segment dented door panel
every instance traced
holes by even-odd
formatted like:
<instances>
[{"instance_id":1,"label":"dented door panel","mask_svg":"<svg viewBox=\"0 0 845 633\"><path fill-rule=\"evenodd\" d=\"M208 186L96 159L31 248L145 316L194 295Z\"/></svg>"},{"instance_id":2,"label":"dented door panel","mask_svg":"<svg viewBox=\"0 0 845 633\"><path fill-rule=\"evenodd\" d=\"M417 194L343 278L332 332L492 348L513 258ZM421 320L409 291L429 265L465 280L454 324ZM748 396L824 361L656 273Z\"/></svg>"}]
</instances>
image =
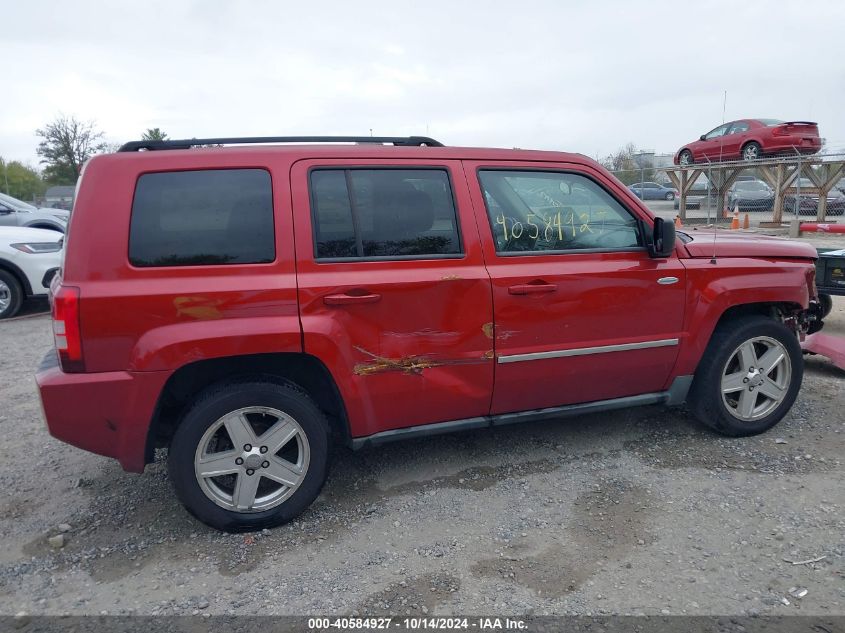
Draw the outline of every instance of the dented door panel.
<instances>
[{"instance_id":1,"label":"dented door panel","mask_svg":"<svg viewBox=\"0 0 845 633\"><path fill-rule=\"evenodd\" d=\"M449 161L408 161L407 168L426 166L447 168L454 194L464 254L447 258L352 261L321 261L315 257L309 194L309 173L312 169L330 167L402 167L395 160L358 162L327 159L295 163L291 176L296 238L298 291L305 352L316 356L331 369L344 401L353 438L385 430L488 415L493 385L492 301L489 275L484 267L478 235L460 163Z\"/></svg>"}]
</instances>

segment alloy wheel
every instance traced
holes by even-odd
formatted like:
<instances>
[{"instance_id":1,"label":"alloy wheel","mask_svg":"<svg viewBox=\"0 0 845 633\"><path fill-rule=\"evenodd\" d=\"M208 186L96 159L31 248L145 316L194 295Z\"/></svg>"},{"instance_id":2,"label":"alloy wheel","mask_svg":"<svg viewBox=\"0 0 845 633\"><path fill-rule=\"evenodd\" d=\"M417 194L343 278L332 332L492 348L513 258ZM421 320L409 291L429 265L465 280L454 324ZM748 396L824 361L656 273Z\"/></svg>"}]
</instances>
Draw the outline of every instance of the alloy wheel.
<instances>
[{"instance_id":1,"label":"alloy wheel","mask_svg":"<svg viewBox=\"0 0 845 633\"><path fill-rule=\"evenodd\" d=\"M234 512L258 512L268 510L284 502L300 487L308 471L310 456L309 442L303 429L295 419L283 412L273 408L256 406L243 408L231 412L218 419L206 430L197 447L194 460L194 470L200 487L206 496L219 506Z\"/></svg>"},{"instance_id":2,"label":"alloy wheel","mask_svg":"<svg viewBox=\"0 0 845 633\"><path fill-rule=\"evenodd\" d=\"M792 369L789 355L783 344L774 338L762 336L745 341L734 350L723 369L721 383L723 402L731 415L743 421L753 421L767 416L779 406L787 394L792 376Z\"/></svg>"},{"instance_id":3,"label":"alloy wheel","mask_svg":"<svg viewBox=\"0 0 845 633\"><path fill-rule=\"evenodd\" d=\"M11 290L7 284L4 281L0 280L0 314L6 310L7 310L12 300L12 295Z\"/></svg>"}]
</instances>

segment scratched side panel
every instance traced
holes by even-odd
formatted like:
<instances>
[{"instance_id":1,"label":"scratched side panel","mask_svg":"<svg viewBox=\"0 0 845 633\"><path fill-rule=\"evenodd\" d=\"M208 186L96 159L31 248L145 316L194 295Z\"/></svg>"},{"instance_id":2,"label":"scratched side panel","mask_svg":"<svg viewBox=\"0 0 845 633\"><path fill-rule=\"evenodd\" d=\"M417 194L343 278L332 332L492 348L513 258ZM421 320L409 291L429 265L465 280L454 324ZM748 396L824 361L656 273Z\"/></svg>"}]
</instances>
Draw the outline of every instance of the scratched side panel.
<instances>
[{"instance_id":1,"label":"scratched side panel","mask_svg":"<svg viewBox=\"0 0 845 633\"><path fill-rule=\"evenodd\" d=\"M287 183L290 161L271 152L232 153L234 152L169 152L165 164L160 153L117 154L94 159L85 172L86 186L81 188L72 229L74 248L68 251L62 278L65 284L81 288L80 312L86 370L96 372L132 369L137 371L172 370L194 360L251 353L302 351L298 318L289 188ZM276 246L276 260L266 264L134 267L128 262L128 236L135 183L140 174L154 170L256 168L268 170L272 176Z\"/></svg>"},{"instance_id":2,"label":"scratched side panel","mask_svg":"<svg viewBox=\"0 0 845 633\"><path fill-rule=\"evenodd\" d=\"M303 161L294 165L291 180L296 222L295 226L300 312L305 352L316 356L330 369L343 398L354 438L386 430L489 414L493 382L492 300L489 276L483 264L478 236L460 164L450 161L415 160L410 165L428 165L448 168L455 196L465 255L454 259L335 262L316 262L313 257L311 218L307 182L308 169L313 166L361 165L360 161L329 160L323 161ZM324 296L349 292L381 295L376 303L326 306ZM398 161L383 161L386 166L396 166ZM365 165L378 166L380 161L370 160Z\"/></svg>"}]
</instances>

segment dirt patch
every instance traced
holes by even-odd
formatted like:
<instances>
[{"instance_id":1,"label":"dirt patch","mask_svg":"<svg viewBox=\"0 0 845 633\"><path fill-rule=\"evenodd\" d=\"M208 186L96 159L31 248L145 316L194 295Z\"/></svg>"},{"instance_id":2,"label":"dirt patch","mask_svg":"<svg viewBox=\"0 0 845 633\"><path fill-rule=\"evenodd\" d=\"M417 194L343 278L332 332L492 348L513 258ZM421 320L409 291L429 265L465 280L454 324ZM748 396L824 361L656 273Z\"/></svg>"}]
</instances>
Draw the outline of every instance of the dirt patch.
<instances>
[{"instance_id":1,"label":"dirt patch","mask_svg":"<svg viewBox=\"0 0 845 633\"><path fill-rule=\"evenodd\" d=\"M525 547L518 543L505 548L500 557L482 560L471 567L476 576L499 579L515 583L533 590L539 595L561 596L576 590L606 564L620 563L633 548L650 544L654 540L648 529L648 515L656 504L647 491L625 480L611 479L592 490L581 493L573 503L573 518L556 539L557 543L535 554L524 553Z\"/></svg>"},{"instance_id":2,"label":"dirt patch","mask_svg":"<svg viewBox=\"0 0 845 633\"><path fill-rule=\"evenodd\" d=\"M433 573L413 577L394 583L382 590L367 596L357 609L357 612L375 616L400 614L423 615L432 613L436 606L450 599L452 594L459 591L461 584L458 578L448 574L439 574Z\"/></svg>"},{"instance_id":3,"label":"dirt patch","mask_svg":"<svg viewBox=\"0 0 845 633\"><path fill-rule=\"evenodd\" d=\"M837 468L845 451L845 437L830 434L826 429L819 429L820 425L830 426L822 417L812 418L813 412L818 411L818 405L811 407L805 400L799 400L788 417L770 432L756 437L730 438L719 436L695 422L687 415L689 424L684 427L674 426L670 428L656 418L646 434L624 443L624 449L653 467L673 469L684 468L704 468L712 470L736 470L769 474L823 473Z\"/></svg>"}]
</instances>

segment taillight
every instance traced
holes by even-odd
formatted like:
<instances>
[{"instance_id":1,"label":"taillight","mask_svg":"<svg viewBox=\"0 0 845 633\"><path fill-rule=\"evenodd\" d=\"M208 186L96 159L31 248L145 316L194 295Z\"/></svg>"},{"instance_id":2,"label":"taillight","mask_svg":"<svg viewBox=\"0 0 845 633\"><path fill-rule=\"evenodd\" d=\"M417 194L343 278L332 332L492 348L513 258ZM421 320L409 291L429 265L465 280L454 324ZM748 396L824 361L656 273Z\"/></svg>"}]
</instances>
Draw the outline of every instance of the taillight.
<instances>
[{"instance_id":1,"label":"taillight","mask_svg":"<svg viewBox=\"0 0 845 633\"><path fill-rule=\"evenodd\" d=\"M772 136L787 136L791 134L791 131L788 125L781 125L772 129Z\"/></svg>"},{"instance_id":2,"label":"taillight","mask_svg":"<svg viewBox=\"0 0 845 633\"><path fill-rule=\"evenodd\" d=\"M85 372L80 329L79 308L80 293L79 288L61 285L57 290L52 299L52 309L53 327L55 344L62 370L69 373Z\"/></svg>"}]
</instances>

